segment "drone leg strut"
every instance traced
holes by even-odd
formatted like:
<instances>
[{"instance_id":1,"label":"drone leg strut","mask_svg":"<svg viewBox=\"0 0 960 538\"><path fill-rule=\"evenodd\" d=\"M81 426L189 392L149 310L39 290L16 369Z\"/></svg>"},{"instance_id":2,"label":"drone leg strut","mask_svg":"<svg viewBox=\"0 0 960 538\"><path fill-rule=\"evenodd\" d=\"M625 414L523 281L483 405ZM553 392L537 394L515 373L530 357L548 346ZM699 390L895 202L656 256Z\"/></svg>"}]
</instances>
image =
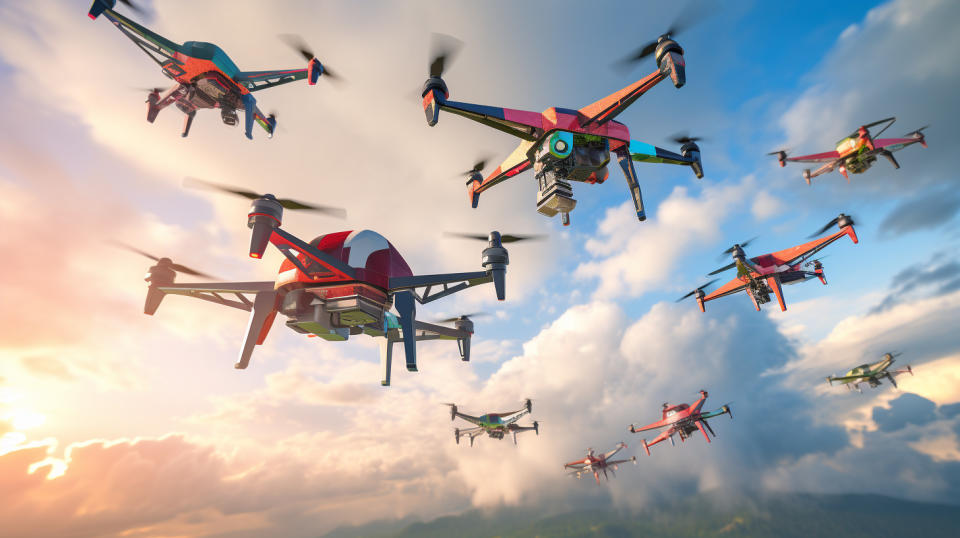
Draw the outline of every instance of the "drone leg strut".
<instances>
[{"instance_id":1,"label":"drone leg strut","mask_svg":"<svg viewBox=\"0 0 960 538\"><path fill-rule=\"evenodd\" d=\"M278 295L276 291L263 291L256 294L248 324L247 332L242 345L240 356L234 367L238 369L245 369L248 365L255 345L262 344L272 325L277 313L276 306Z\"/></svg>"},{"instance_id":2,"label":"drone leg strut","mask_svg":"<svg viewBox=\"0 0 960 538\"><path fill-rule=\"evenodd\" d=\"M633 161L628 150L624 147L616 150L616 154L629 188L631 196L635 205L638 220L643 222L646 218L643 204L642 195Z\"/></svg>"},{"instance_id":3,"label":"drone leg strut","mask_svg":"<svg viewBox=\"0 0 960 538\"><path fill-rule=\"evenodd\" d=\"M391 381L392 363L393 342L389 340L389 335L385 335L385 341L381 346L381 364L383 371L383 377L381 381L381 386L389 386Z\"/></svg>"}]
</instances>

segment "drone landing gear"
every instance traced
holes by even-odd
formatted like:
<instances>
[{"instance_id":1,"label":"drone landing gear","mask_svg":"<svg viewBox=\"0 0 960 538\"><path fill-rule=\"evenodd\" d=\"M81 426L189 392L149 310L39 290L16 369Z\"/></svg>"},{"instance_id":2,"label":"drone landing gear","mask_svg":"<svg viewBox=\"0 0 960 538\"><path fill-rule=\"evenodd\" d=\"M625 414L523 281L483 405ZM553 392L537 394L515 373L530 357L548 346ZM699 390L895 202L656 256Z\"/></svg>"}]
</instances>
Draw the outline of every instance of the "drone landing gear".
<instances>
[{"instance_id":1,"label":"drone landing gear","mask_svg":"<svg viewBox=\"0 0 960 538\"><path fill-rule=\"evenodd\" d=\"M185 117L183 129L181 135L183 138L187 137L191 128L196 112L197 111L192 111L187 113Z\"/></svg>"},{"instance_id":2,"label":"drone landing gear","mask_svg":"<svg viewBox=\"0 0 960 538\"><path fill-rule=\"evenodd\" d=\"M622 169L627 182L631 197L635 205L638 220L643 221L646 219L641 190L639 186L637 175L632 159L628 150L623 147L616 151L618 161Z\"/></svg>"}]
</instances>

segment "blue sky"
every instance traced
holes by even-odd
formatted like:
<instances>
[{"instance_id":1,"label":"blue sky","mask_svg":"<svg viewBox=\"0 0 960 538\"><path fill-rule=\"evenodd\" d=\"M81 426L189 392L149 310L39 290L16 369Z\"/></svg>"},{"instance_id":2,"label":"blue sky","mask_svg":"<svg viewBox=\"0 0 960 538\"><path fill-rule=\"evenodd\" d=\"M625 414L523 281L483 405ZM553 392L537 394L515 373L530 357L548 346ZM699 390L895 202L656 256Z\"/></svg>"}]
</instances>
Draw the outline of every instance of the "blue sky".
<instances>
[{"instance_id":1,"label":"blue sky","mask_svg":"<svg viewBox=\"0 0 960 538\"><path fill-rule=\"evenodd\" d=\"M199 114L189 139L179 138L180 113L165 110L153 126L144 122L141 88L163 82L155 66L104 20L89 21L80 2L61 2L39 11L23 4L0 6L0 71L13 127L0 134L0 242L8 256L0 280L6 308L0 316L0 474L28 482L0 519L57 534L71 509L90 536L146 527L173 533L255 535L265 529L291 535L384 517L433 517L478 506L532 503L565 506L585 499L635 507L665 496L718 488L883 493L925 500L955 497L960 455L957 415L960 347L952 326L960 307L955 275L958 198L952 160L960 43L952 34L959 14L953 3L931 2L766 4L740 3L717 10L677 38L686 51L687 86L660 84L619 117L637 139L671 149L667 138L681 130L703 137L704 180L682 167L637 164L649 219L636 222L619 168L603 185L574 185L578 205L569 228L535 213L533 176L526 173L485 193L477 210L470 209L457 173L485 153L502 160L517 143L507 135L449 114L431 129L408 95L425 77L430 32L455 34L466 46L444 76L454 100L538 111L551 106L579 108L654 70L652 59L625 74L611 64L667 28L676 10L642 3L581 3L387 4L281 2L271 9L250 5L224 24L220 4L159 3L137 19L175 41L216 41L244 69L294 67L300 60L273 35L298 32L346 81L339 85L289 85L262 93L261 106L279 111L281 130L273 140L224 127L213 114ZM185 298L168 298L154 318L141 315L145 261L105 244L115 238L233 280L272 279L281 258L274 252L261 261L246 258L245 203L181 187L186 175L348 208L347 222L290 213L283 226L304 238L341 229L373 228L389 237L417 273L476 270L482 245L442 238L441 231L546 233L548 241L512 246L507 301L498 304L485 286L417 310L424 319L483 309L496 315L477 321L474 362L463 365L448 344L423 345L420 373L395 372L393 388L379 388L378 348L368 337L337 345L300 337L278 323L246 372L231 369L246 316ZM752 256L796 245L842 210L857 217L860 245L843 240L828 248L826 288L815 281L785 289L788 312L768 307L759 315L742 294L709 303L706 314L673 299L706 280L723 248L756 235ZM703 386L712 391L708 407L735 400L735 421L722 423L717 442L656 450L635 471L600 489L569 481L556 470L587 447L640 442L624 432L626 424L653 420L662 401L691 401ZM929 123L928 150L915 146L898 153L899 172L882 162L847 183L835 173L805 185L799 164L780 169L765 153L786 146L796 154L821 152L861 124L891 115L899 117L890 134L901 134ZM454 444L443 401L456 401L470 410L508 406L531 396L545 431L518 446L482 438L473 451ZM900 385L852 396L821 381L893 348L917 371ZM871 457L884 472L864 478L845 467ZM97 485L96 511L70 494ZM43 477L37 462L49 462L56 473ZM236 485L257 495L237 500ZM830 476L814 464L835 461ZM171 478L192 476L192 489Z\"/></svg>"}]
</instances>

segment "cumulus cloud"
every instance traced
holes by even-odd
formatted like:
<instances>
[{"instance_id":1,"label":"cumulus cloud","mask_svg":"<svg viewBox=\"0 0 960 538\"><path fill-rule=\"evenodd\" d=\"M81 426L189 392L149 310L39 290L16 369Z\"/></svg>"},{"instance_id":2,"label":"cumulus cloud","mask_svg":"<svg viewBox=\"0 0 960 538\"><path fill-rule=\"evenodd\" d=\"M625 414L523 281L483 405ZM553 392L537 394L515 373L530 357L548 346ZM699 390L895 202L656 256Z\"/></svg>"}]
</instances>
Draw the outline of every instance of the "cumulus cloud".
<instances>
[{"instance_id":1,"label":"cumulus cloud","mask_svg":"<svg viewBox=\"0 0 960 538\"><path fill-rule=\"evenodd\" d=\"M598 235L586 242L586 249L593 259L580 264L573 273L576 278L598 279L594 297L600 299L636 297L655 288L667 280L679 259L692 248L720 239L717 223L722 221L743 197L753 190L754 181L749 177L738 183L706 186L699 195L691 195L686 187L676 187L667 199L660 204L653 219L640 228L636 227L635 216L631 217L631 205L626 202L608 211L598 228Z\"/></svg>"}]
</instances>

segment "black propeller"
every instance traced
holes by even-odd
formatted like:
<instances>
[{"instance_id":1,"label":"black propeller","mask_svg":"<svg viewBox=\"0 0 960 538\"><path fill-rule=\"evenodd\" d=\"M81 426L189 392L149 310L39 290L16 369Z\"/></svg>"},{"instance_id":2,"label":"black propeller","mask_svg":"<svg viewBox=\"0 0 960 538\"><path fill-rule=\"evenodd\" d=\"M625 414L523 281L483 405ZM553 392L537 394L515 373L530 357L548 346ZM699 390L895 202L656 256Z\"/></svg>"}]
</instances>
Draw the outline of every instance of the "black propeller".
<instances>
[{"instance_id":1,"label":"black propeller","mask_svg":"<svg viewBox=\"0 0 960 538\"><path fill-rule=\"evenodd\" d=\"M475 313L464 314L459 316L451 317L439 320L435 320L434 323L449 323L460 320L465 318L485 317L491 314L484 312L473 312Z\"/></svg>"},{"instance_id":2,"label":"black propeller","mask_svg":"<svg viewBox=\"0 0 960 538\"><path fill-rule=\"evenodd\" d=\"M485 156L479 159L473 166L471 169L464 172L459 175L466 176L470 176L475 173L480 173L485 168L490 157L489 156Z\"/></svg>"},{"instance_id":3,"label":"black propeller","mask_svg":"<svg viewBox=\"0 0 960 538\"><path fill-rule=\"evenodd\" d=\"M692 142L697 142L705 139L701 137L690 137L688 133L684 131L675 134L669 139L672 141L679 144L684 144Z\"/></svg>"},{"instance_id":4,"label":"black propeller","mask_svg":"<svg viewBox=\"0 0 960 538\"><path fill-rule=\"evenodd\" d=\"M904 136L909 136L913 135L917 136L922 135L922 131L923 131L929 127L931 125L926 125L922 127L911 132L905 134Z\"/></svg>"},{"instance_id":5,"label":"black propeller","mask_svg":"<svg viewBox=\"0 0 960 538\"><path fill-rule=\"evenodd\" d=\"M839 220L844 217L848 220L851 225L855 223L853 217L842 214L832 219L825 225L820 229L807 237L809 238L813 238L818 236L825 232L832 227L838 224Z\"/></svg>"},{"instance_id":6,"label":"black propeller","mask_svg":"<svg viewBox=\"0 0 960 538\"><path fill-rule=\"evenodd\" d=\"M744 248L754 241L759 237L755 236L746 241L730 247L723 252L720 257L721 258L726 255L733 253L736 250L737 246Z\"/></svg>"},{"instance_id":7,"label":"black propeller","mask_svg":"<svg viewBox=\"0 0 960 538\"><path fill-rule=\"evenodd\" d=\"M144 9L135 3L130 0L121 0L119 1L131 9L131 10L141 14L142 14L146 11Z\"/></svg>"},{"instance_id":8,"label":"black propeller","mask_svg":"<svg viewBox=\"0 0 960 538\"><path fill-rule=\"evenodd\" d=\"M523 235L501 234L501 243L505 244L510 243L531 240L541 240L547 236L543 234L529 234ZM454 232L444 232L444 236L468 239L487 241L489 237L489 234L473 234Z\"/></svg>"},{"instance_id":9,"label":"black propeller","mask_svg":"<svg viewBox=\"0 0 960 538\"><path fill-rule=\"evenodd\" d=\"M301 55L305 60L309 62L317 57L307 44L305 40L300 36L296 34L282 34L279 36L282 41ZM322 75L333 81L343 80L331 70L326 63L323 63Z\"/></svg>"},{"instance_id":10,"label":"black propeller","mask_svg":"<svg viewBox=\"0 0 960 538\"><path fill-rule=\"evenodd\" d=\"M184 186L203 189L220 191L253 200L265 197L273 197L273 195L267 194L262 194L252 191L235 187L213 183L191 177L184 178ZM291 199L283 198L275 198L280 205L286 209L293 210L307 210L325 214L338 218L346 218L346 211L340 208L310 204Z\"/></svg>"},{"instance_id":11,"label":"black propeller","mask_svg":"<svg viewBox=\"0 0 960 538\"><path fill-rule=\"evenodd\" d=\"M463 42L456 38L445 34L433 33L431 37L431 47L429 68L429 77L441 78L448 64L452 62L463 46Z\"/></svg>"},{"instance_id":12,"label":"black propeller","mask_svg":"<svg viewBox=\"0 0 960 538\"><path fill-rule=\"evenodd\" d=\"M872 127L883 123L888 122L888 124L882 130L875 134L870 135L874 138L878 136L896 121L896 117L888 117L862 126L862 128L868 129ZM858 136L859 132L859 128L853 132L848 136L853 137Z\"/></svg>"},{"instance_id":13,"label":"black propeller","mask_svg":"<svg viewBox=\"0 0 960 538\"><path fill-rule=\"evenodd\" d=\"M667 30L656 39L645 44L618 62L621 67L628 67L641 61L655 52L657 46L661 39L667 39L672 37L677 34L682 32L700 22L707 16L702 8L707 4L701 4L699 9L695 9L696 2L691 2L687 3Z\"/></svg>"},{"instance_id":14,"label":"black propeller","mask_svg":"<svg viewBox=\"0 0 960 538\"><path fill-rule=\"evenodd\" d=\"M151 254L125 243L118 241L109 241L115 246L139 254L156 262L160 265L164 265L178 272L190 275L207 278L218 279L216 277L188 267L181 264L174 263L168 258L162 258Z\"/></svg>"},{"instance_id":15,"label":"black propeller","mask_svg":"<svg viewBox=\"0 0 960 538\"><path fill-rule=\"evenodd\" d=\"M695 294L699 291L713 284L719 280L717 279L713 279L705 284L701 285L678 299L676 302L679 302Z\"/></svg>"}]
</instances>

